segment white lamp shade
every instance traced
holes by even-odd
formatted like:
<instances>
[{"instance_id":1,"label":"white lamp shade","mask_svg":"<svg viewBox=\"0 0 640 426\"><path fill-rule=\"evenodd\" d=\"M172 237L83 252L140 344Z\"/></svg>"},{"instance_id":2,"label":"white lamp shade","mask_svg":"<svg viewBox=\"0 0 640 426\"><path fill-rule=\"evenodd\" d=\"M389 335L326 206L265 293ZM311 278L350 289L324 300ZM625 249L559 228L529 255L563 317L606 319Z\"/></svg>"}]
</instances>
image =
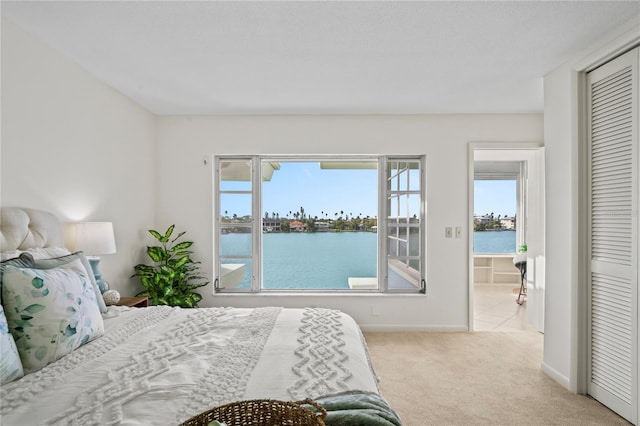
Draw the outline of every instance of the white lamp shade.
<instances>
[{"instance_id":1,"label":"white lamp shade","mask_svg":"<svg viewBox=\"0 0 640 426\"><path fill-rule=\"evenodd\" d=\"M116 246L112 222L80 222L67 225L65 238L67 247L72 251L82 251L87 255L99 255L116 253Z\"/></svg>"}]
</instances>

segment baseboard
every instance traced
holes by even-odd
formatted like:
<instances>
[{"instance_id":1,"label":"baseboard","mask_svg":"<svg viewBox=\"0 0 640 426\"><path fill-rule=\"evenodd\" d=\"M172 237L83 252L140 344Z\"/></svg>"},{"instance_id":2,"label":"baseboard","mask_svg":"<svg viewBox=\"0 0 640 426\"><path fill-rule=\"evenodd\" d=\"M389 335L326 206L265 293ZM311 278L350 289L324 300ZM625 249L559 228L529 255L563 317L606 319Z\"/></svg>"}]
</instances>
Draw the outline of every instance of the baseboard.
<instances>
[{"instance_id":1,"label":"baseboard","mask_svg":"<svg viewBox=\"0 0 640 426\"><path fill-rule=\"evenodd\" d=\"M361 324L360 327L364 332L467 332L469 331L467 327L459 326L446 326L442 325L436 326L430 326L410 324L405 325L399 324L392 325L384 324Z\"/></svg>"},{"instance_id":2,"label":"baseboard","mask_svg":"<svg viewBox=\"0 0 640 426\"><path fill-rule=\"evenodd\" d=\"M541 365L541 371L551 377L551 378L570 391L570 382L569 378L564 375L560 373L556 370L543 362Z\"/></svg>"}]
</instances>

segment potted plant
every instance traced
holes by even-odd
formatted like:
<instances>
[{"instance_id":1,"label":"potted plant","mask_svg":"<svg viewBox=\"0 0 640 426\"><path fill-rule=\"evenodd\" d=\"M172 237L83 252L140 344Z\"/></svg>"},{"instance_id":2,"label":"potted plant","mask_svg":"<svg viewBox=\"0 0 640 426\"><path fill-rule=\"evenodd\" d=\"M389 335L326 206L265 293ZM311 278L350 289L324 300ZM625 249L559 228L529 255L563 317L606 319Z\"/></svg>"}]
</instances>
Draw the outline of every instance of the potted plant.
<instances>
[{"instance_id":1,"label":"potted plant","mask_svg":"<svg viewBox=\"0 0 640 426\"><path fill-rule=\"evenodd\" d=\"M512 262L516 265L520 263L526 263L527 259L527 252L528 248L527 244L522 244L518 249L518 255L517 253Z\"/></svg>"},{"instance_id":2,"label":"potted plant","mask_svg":"<svg viewBox=\"0 0 640 426\"><path fill-rule=\"evenodd\" d=\"M144 290L136 296L147 296L151 305L166 305L190 308L196 307L202 296L195 290L208 284L205 277L201 276L199 270L199 262L193 261L190 256L192 252L188 250L194 242L188 241L177 242L186 232L179 233L175 238L171 239L175 225L171 225L163 235L154 229L148 232L161 244L157 246L147 246L147 253L154 265L139 264L134 267L135 272L131 277L138 277Z\"/></svg>"}]
</instances>

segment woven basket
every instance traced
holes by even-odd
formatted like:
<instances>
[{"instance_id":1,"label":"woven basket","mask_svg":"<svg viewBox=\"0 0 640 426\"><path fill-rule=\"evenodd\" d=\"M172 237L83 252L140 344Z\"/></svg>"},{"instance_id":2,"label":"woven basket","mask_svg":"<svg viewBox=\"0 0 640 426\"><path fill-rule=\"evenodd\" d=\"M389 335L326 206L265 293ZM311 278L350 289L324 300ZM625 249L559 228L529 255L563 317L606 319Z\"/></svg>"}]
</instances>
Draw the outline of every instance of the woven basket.
<instances>
[{"instance_id":1,"label":"woven basket","mask_svg":"<svg viewBox=\"0 0 640 426\"><path fill-rule=\"evenodd\" d=\"M217 407L195 416L184 422L181 426L206 426L214 420L224 423L228 426L279 426L283 425L308 426L325 426L323 419L327 416L326 410L320 405L310 399L299 401L282 401L265 399L234 402ZM302 405L311 405L319 411L316 412Z\"/></svg>"}]
</instances>

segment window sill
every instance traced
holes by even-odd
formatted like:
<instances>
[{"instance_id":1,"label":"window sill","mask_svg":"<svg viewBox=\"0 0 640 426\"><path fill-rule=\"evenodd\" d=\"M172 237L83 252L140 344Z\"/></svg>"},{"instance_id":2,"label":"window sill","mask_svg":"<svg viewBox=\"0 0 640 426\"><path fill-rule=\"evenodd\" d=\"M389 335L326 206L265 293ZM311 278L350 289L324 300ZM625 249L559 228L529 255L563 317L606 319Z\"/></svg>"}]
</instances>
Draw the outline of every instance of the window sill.
<instances>
[{"instance_id":1,"label":"window sill","mask_svg":"<svg viewBox=\"0 0 640 426\"><path fill-rule=\"evenodd\" d=\"M248 292L244 293L232 292L221 292L213 293L213 297L267 297L279 297L277 298L286 297L286 298L293 297L322 297L326 298L331 297L371 297L375 298L382 297L425 297L424 293L394 292L389 293L375 292L354 291L344 292L309 292L305 291L295 292L296 291L287 292L281 291L283 292Z\"/></svg>"}]
</instances>

